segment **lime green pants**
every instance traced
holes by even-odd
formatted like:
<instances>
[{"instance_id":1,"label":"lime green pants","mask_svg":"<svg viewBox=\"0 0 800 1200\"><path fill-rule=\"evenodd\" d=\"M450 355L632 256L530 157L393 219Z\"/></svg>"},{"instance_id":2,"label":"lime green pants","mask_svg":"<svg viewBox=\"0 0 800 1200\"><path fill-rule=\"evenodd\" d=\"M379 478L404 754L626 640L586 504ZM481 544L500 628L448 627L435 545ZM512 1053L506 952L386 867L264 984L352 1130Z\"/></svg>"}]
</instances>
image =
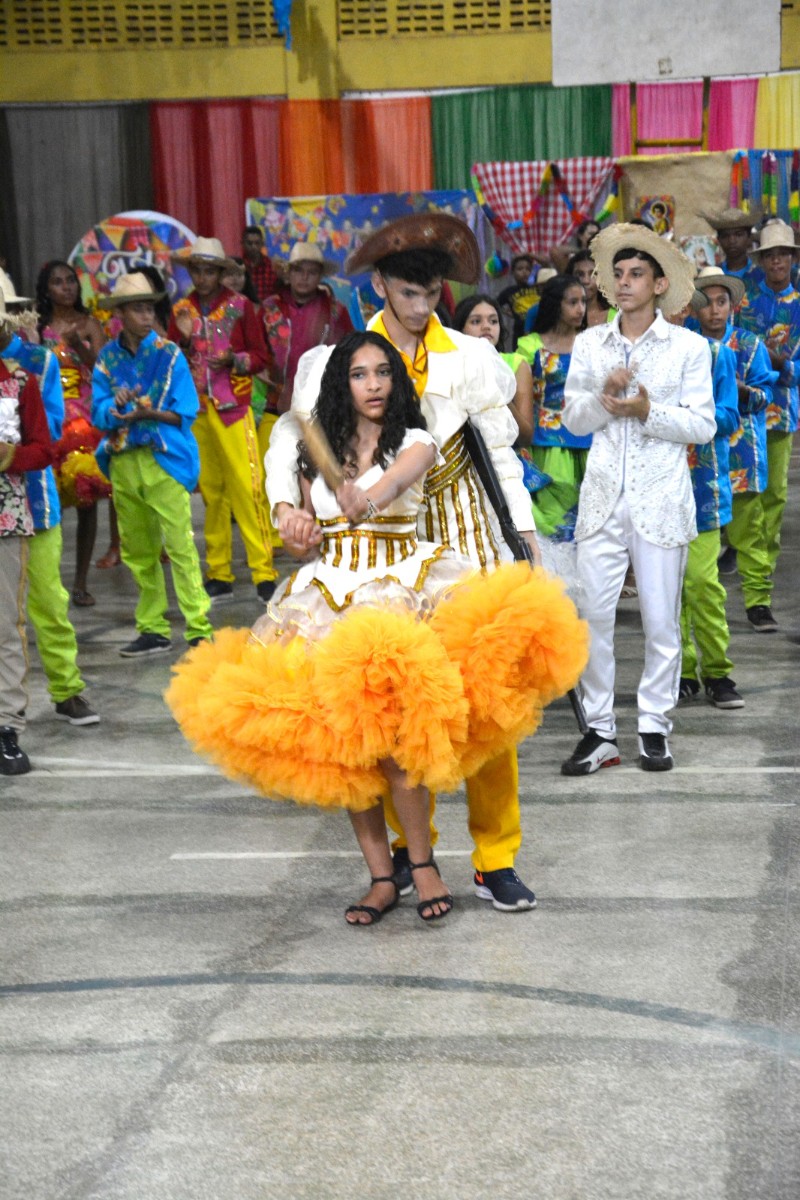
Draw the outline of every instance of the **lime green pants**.
<instances>
[{"instance_id":1,"label":"lime green pants","mask_svg":"<svg viewBox=\"0 0 800 1200\"><path fill-rule=\"evenodd\" d=\"M703 680L727 677L734 667L727 655L730 638L725 610L726 592L719 579L717 564L720 550L720 530L703 531L688 546L687 564L683 585L680 623L681 627L682 649L681 678L697 678L698 672Z\"/></svg>"},{"instance_id":2,"label":"lime green pants","mask_svg":"<svg viewBox=\"0 0 800 1200\"><path fill-rule=\"evenodd\" d=\"M771 564L767 551L767 538L764 514L764 498L762 493L745 492L733 494L732 519L726 527L727 542L737 551L737 566L742 586L744 605L748 608L758 605L770 605L772 596Z\"/></svg>"},{"instance_id":3,"label":"lime green pants","mask_svg":"<svg viewBox=\"0 0 800 1200\"><path fill-rule=\"evenodd\" d=\"M170 636L170 626L166 616L168 603L164 572L160 559L162 543L168 554L177 601L185 621L185 638L210 637L214 631L206 616L211 602L205 590L192 527L190 497L187 490L162 469L148 448L125 452L111 460L111 475L115 505L119 523L122 559L133 575L139 589L139 601L136 608L136 626L139 631Z\"/></svg>"},{"instance_id":4,"label":"lime green pants","mask_svg":"<svg viewBox=\"0 0 800 1200\"><path fill-rule=\"evenodd\" d=\"M49 529L38 531L29 543L28 592L28 616L35 632L37 649L48 683L48 689L53 702L57 704L83 692L85 686L77 666L77 642L75 632L68 616L69 596L62 583L60 572L62 549L62 528L60 524Z\"/></svg>"},{"instance_id":5,"label":"lime green pants","mask_svg":"<svg viewBox=\"0 0 800 1200\"><path fill-rule=\"evenodd\" d=\"M766 538L766 549L771 572L775 570L780 550L781 523L788 493L788 476L793 438L793 434L789 432L767 432L767 440L768 481L763 496L763 507Z\"/></svg>"}]
</instances>

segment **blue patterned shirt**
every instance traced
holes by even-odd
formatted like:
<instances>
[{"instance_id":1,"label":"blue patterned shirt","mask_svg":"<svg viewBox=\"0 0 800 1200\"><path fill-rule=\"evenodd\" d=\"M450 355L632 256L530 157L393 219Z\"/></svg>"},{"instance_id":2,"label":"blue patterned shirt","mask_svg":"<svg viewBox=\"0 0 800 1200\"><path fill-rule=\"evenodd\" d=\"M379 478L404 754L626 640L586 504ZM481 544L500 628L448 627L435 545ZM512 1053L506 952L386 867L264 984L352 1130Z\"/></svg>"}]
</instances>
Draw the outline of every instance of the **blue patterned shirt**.
<instances>
[{"instance_id":1,"label":"blue patterned shirt","mask_svg":"<svg viewBox=\"0 0 800 1200\"><path fill-rule=\"evenodd\" d=\"M769 349L784 359L783 367L774 386L771 400L767 407L766 423L768 432L794 432L798 425L798 382L800 378L800 294L790 285L778 293L762 283L757 292L747 294L742 303L737 320L741 327L759 336Z\"/></svg>"},{"instance_id":2,"label":"blue patterned shirt","mask_svg":"<svg viewBox=\"0 0 800 1200\"><path fill-rule=\"evenodd\" d=\"M709 443L688 446L688 458L697 513L698 533L719 528L730 521L732 513L731 485L729 475L729 438L739 424L738 393L736 382L736 361L732 350L712 339L707 338L712 354L712 376L717 432Z\"/></svg>"},{"instance_id":3,"label":"blue patterned shirt","mask_svg":"<svg viewBox=\"0 0 800 1200\"><path fill-rule=\"evenodd\" d=\"M772 398L772 386L779 376L772 368L766 348L756 334L728 323L722 342L735 354L737 379L749 388L747 401L739 401L739 424L730 439L730 475L733 494L750 492L761 493L767 486L767 466L766 415L767 407Z\"/></svg>"},{"instance_id":4,"label":"blue patterned shirt","mask_svg":"<svg viewBox=\"0 0 800 1200\"><path fill-rule=\"evenodd\" d=\"M96 457L101 470L108 475L110 462L114 456L134 449L149 448L160 466L189 492L195 488L199 474L199 450L191 428L199 408L198 396L185 357L175 344L151 332L140 344L135 355L122 343L122 335L103 346L97 358L92 379L92 421L99 429L110 432L97 448ZM181 417L180 426L145 420L127 426L112 414L116 404L116 392L122 388L137 390L139 397L155 409L174 412Z\"/></svg>"}]
</instances>

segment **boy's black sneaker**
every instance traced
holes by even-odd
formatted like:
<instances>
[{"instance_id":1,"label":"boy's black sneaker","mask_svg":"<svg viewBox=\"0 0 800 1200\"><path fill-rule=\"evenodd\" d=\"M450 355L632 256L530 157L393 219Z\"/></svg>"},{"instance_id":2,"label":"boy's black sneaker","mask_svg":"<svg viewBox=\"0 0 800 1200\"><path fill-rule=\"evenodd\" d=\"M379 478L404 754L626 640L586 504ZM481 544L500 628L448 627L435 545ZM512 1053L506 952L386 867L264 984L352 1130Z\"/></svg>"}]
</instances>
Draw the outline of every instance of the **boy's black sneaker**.
<instances>
[{"instance_id":1,"label":"boy's black sneaker","mask_svg":"<svg viewBox=\"0 0 800 1200\"><path fill-rule=\"evenodd\" d=\"M77 694L55 705L55 712L58 719L66 720L73 726L85 726L99 723L100 719L98 715L81 695Z\"/></svg>"},{"instance_id":2,"label":"boy's black sneaker","mask_svg":"<svg viewBox=\"0 0 800 1200\"><path fill-rule=\"evenodd\" d=\"M639 732L640 765L644 771L667 771L673 768L673 759L669 751L668 743L665 735L654 732Z\"/></svg>"},{"instance_id":3,"label":"boy's black sneaker","mask_svg":"<svg viewBox=\"0 0 800 1200\"><path fill-rule=\"evenodd\" d=\"M187 645L190 648L194 648L201 644L205 642L211 642L213 639L210 637L205 637L199 636L188 640Z\"/></svg>"},{"instance_id":4,"label":"boy's black sneaker","mask_svg":"<svg viewBox=\"0 0 800 1200\"><path fill-rule=\"evenodd\" d=\"M205 589L213 605L233 598L233 587L231 583L225 581L214 579L207 579L204 584Z\"/></svg>"},{"instance_id":5,"label":"boy's black sneaker","mask_svg":"<svg viewBox=\"0 0 800 1200\"><path fill-rule=\"evenodd\" d=\"M493 907L499 911L508 912L531 910L536 907L537 901L534 893L524 885L513 868L505 868L492 871L474 872L474 892L480 898L492 902Z\"/></svg>"},{"instance_id":6,"label":"boy's black sneaker","mask_svg":"<svg viewBox=\"0 0 800 1200\"><path fill-rule=\"evenodd\" d=\"M142 633L132 642L118 651L120 655L127 658L140 658L166 652L172 649L172 644L169 638L162 635L151 633Z\"/></svg>"},{"instance_id":7,"label":"boy's black sneaker","mask_svg":"<svg viewBox=\"0 0 800 1200\"><path fill-rule=\"evenodd\" d=\"M271 599L276 589L276 581L265 580L260 582L256 586L257 595L262 602L267 605Z\"/></svg>"},{"instance_id":8,"label":"boy's black sneaker","mask_svg":"<svg viewBox=\"0 0 800 1200\"><path fill-rule=\"evenodd\" d=\"M705 694L714 706L723 709L736 709L744 707L745 703L744 699L736 689L735 682L727 676L718 678L705 680Z\"/></svg>"},{"instance_id":9,"label":"boy's black sneaker","mask_svg":"<svg viewBox=\"0 0 800 1200\"><path fill-rule=\"evenodd\" d=\"M617 765L621 762L616 740L603 737L591 728L581 739L569 759L565 760L561 766L561 774L567 776L581 776L596 772L599 768Z\"/></svg>"},{"instance_id":10,"label":"boy's black sneaker","mask_svg":"<svg viewBox=\"0 0 800 1200\"><path fill-rule=\"evenodd\" d=\"M393 867L392 874L400 896L409 895L413 890L413 878L410 866L409 853L407 847L399 847L392 853L392 861Z\"/></svg>"},{"instance_id":11,"label":"boy's black sneaker","mask_svg":"<svg viewBox=\"0 0 800 1200\"><path fill-rule=\"evenodd\" d=\"M9 776L25 774L31 772L31 765L28 757L18 744L16 731L11 726L2 726L0 730L0 773Z\"/></svg>"},{"instance_id":12,"label":"boy's black sneaker","mask_svg":"<svg viewBox=\"0 0 800 1200\"><path fill-rule=\"evenodd\" d=\"M768 605L755 605L746 609L746 615L749 622L754 627L755 631L764 633L777 631L778 625Z\"/></svg>"},{"instance_id":13,"label":"boy's black sneaker","mask_svg":"<svg viewBox=\"0 0 800 1200\"><path fill-rule=\"evenodd\" d=\"M721 575L731 575L737 573L737 551L731 546L727 546L717 560L718 572Z\"/></svg>"},{"instance_id":14,"label":"boy's black sneaker","mask_svg":"<svg viewBox=\"0 0 800 1200\"><path fill-rule=\"evenodd\" d=\"M700 685L696 679L688 677L681 677L679 685L678 704L689 702L696 698L700 692Z\"/></svg>"}]
</instances>

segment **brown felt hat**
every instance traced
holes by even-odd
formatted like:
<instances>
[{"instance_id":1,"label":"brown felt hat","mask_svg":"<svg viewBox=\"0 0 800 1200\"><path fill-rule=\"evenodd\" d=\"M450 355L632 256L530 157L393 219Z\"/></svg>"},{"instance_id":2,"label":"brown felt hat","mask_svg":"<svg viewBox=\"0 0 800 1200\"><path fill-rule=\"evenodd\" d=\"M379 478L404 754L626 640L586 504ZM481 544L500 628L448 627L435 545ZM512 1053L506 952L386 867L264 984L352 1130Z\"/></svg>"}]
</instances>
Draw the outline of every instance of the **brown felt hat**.
<instances>
[{"instance_id":1,"label":"brown felt hat","mask_svg":"<svg viewBox=\"0 0 800 1200\"><path fill-rule=\"evenodd\" d=\"M470 284L478 283L481 268L479 247L475 236L463 220L452 215L440 212L414 214L400 218L380 228L349 256L345 267L348 274L357 274L379 266L382 258L401 252L426 249L443 251L450 256L451 266L446 276L454 281Z\"/></svg>"},{"instance_id":2,"label":"brown felt hat","mask_svg":"<svg viewBox=\"0 0 800 1200\"><path fill-rule=\"evenodd\" d=\"M737 208L728 208L718 213L708 212L702 210L696 213L717 231L741 228L751 228L759 223L761 216L761 210L755 207L748 211Z\"/></svg>"}]
</instances>

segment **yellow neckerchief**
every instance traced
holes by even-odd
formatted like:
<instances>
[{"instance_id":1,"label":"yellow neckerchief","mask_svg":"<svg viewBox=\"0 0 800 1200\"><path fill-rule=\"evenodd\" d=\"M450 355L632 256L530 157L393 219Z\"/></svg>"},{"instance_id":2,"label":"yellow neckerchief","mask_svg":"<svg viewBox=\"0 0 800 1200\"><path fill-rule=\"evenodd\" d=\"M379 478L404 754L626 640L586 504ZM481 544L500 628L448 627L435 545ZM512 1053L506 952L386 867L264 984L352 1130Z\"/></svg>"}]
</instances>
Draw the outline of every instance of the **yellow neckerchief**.
<instances>
[{"instance_id":1,"label":"yellow neckerchief","mask_svg":"<svg viewBox=\"0 0 800 1200\"><path fill-rule=\"evenodd\" d=\"M413 361L408 354L396 346L386 329L381 311L370 324L371 329L391 342L399 352L414 386L419 399L421 399L427 385L428 371L428 352L445 353L456 351L457 347L448 336L438 317L434 314L430 317L424 333L417 347Z\"/></svg>"}]
</instances>

